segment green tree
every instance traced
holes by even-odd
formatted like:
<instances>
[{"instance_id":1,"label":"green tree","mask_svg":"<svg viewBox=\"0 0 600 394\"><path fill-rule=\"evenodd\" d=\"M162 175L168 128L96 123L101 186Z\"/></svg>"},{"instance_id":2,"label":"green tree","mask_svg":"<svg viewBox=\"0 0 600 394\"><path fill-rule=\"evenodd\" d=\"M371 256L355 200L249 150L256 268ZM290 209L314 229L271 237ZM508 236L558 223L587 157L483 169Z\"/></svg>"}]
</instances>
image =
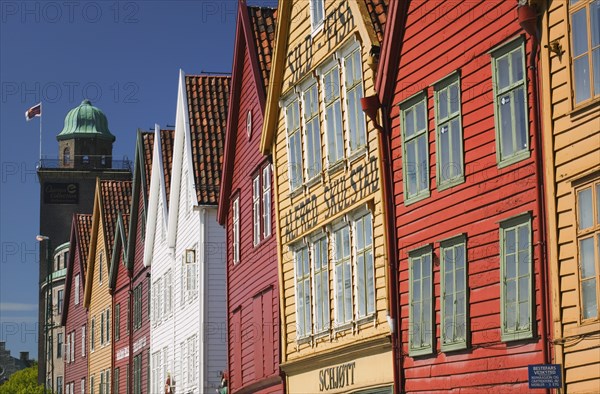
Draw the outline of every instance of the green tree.
<instances>
[{"instance_id":1,"label":"green tree","mask_svg":"<svg viewBox=\"0 0 600 394\"><path fill-rule=\"evenodd\" d=\"M44 390L43 385L38 385L37 380L37 363L32 366L14 373L4 384L0 385L0 394L43 394Z\"/></svg>"}]
</instances>

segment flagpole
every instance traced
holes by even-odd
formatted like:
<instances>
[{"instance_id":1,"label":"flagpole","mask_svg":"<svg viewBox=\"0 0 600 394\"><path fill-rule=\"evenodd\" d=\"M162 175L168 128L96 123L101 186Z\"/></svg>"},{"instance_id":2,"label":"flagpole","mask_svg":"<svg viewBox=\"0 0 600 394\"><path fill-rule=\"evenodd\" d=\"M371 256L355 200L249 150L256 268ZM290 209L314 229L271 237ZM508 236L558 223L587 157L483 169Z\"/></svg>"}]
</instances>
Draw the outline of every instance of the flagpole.
<instances>
[{"instance_id":1,"label":"flagpole","mask_svg":"<svg viewBox=\"0 0 600 394\"><path fill-rule=\"evenodd\" d=\"M40 132L39 130L40 135L39 146L39 164L38 164L41 168L42 162L41 163L42 158L42 114L43 116L42 107L42 102L40 102L40 117L39 126Z\"/></svg>"}]
</instances>

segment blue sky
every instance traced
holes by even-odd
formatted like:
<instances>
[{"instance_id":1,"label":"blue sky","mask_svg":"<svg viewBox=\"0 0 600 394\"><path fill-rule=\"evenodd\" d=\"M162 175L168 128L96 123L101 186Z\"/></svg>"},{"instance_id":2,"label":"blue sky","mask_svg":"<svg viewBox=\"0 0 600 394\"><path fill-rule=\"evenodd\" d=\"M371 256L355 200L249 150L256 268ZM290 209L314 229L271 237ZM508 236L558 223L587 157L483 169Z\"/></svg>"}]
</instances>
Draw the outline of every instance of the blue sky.
<instances>
[{"instance_id":1,"label":"blue sky","mask_svg":"<svg viewBox=\"0 0 600 394\"><path fill-rule=\"evenodd\" d=\"M174 124L178 71L181 67L188 74L207 72L231 72L237 1L116 1L110 0L57 2L0 0L0 154L1 172L0 195L0 240L1 250L0 273L0 340L5 340L14 357L20 351L28 351L37 358L37 317L38 260L36 236L39 228L39 189L35 169L39 154L39 118L25 123L24 111L39 101L43 101L43 155L56 159L59 149L55 137L62 130L64 115L87 97L107 115L111 132L117 137L113 150L115 159L134 156L135 133L138 128L149 129L156 123L161 125ZM268 4L254 1L250 4Z\"/></svg>"}]
</instances>

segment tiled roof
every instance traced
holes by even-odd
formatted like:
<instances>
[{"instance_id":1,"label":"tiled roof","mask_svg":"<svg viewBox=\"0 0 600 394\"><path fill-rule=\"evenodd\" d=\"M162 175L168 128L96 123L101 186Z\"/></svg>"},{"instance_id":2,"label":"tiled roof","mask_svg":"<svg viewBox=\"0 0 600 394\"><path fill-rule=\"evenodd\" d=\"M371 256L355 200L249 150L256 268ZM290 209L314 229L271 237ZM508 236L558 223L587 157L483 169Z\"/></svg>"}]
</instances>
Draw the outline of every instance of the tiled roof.
<instances>
[{"instance_id":1,"label":"tiled roof","mask_svg":"<svg viewBox=\"0 0 600 394\"><path fill-rule=\"evenodd\" d=\"M387 20L387 15L389 0L364 0L366 5L369 12L370 17L380 45L383 41L385 25Z\"/></svg>"},{"instance_id":2,"label":"tiled roof","mask_svg":"<svg viewBox=\"0 0 600 394\"><path fill-rule=\"evenodd\" d=\"M92 214L76 214L75 217L76 225L77 243L79 255L81 260L84 271L82 274L84 277L87 270L87 258L89 249L91 232L92 224Z\"/></svg>"},{"instance_id":3,"label":"tiled roof","mask_svg":"<svg viewBox=\"0 0 600 394\"><path fill-rule=\"evenodd\" d=\"M166 192L167 204L168 207L169 199L171 182L171 178L173 155L173 151L174 137L175 133L174 130L160 130L161 140L161 151L163 162L163 169Z\"/></svg>"},{"instance_id":4,"label":"tiled roof","mask_svg":"<svg viewBox=\"0 0 600 394\"><path fill-rule=\"evenodd\" d=\"M202 75L198 76L185 76L190 122L191 142L197 198L199 204L217 204L220 185L222 161L223 157L227 115L231 78L227 76Z\"/></svg>"},{"instance_id":5,"label":"tiled roof","mask_svg":"<svg viewBox=\"0 0 600 394\"><path fill-rule=\"evenodd\" d=\"M146 189L145 190L145 197L149 196L152 164L153 153L154 139L154 132L142 132L141 135L142 141L142 145L143 157L142 157L144 168L144 172L145 178L144 180Z\"/></svg>"},{"instance_id":6,"label":"tiled roof","mask_svg":"<svg viewBox=\"0 0 600 394\"><path fill-rule=\"evenodd\" d=\"M106 252L106 261L110 261L114 241L118 215L120 211L124 215L128 215L130 210L132 190L132 181L124 181L104 180L100 182L100 193L102 200L102 208L104 232L106 245L108 249Z\"/></svg>"},{"instance_id":7,"label":"tiled roof","mask_svg":"<svg viewBox=\"0 0 600 394\"><path fill-rule=\"evenodd\" d=\"M130 215L128 214L122 214L122 218L124 227L123 230L124 230L124 234L122 235L126 236L128 232L130 219Z\"/></svg>"},{"instance_id":8,"label":"tiled roof","mask_svg":"<svg viewBox=\"0 0 600 394\"><path fill-rule=\"evenodd\" d=\"M276 18L277 10L272 8L249 6L248 9L253 36L257 50L261 76L266 90L268 84L275 38Z\"/></svg>"}]
</instances>

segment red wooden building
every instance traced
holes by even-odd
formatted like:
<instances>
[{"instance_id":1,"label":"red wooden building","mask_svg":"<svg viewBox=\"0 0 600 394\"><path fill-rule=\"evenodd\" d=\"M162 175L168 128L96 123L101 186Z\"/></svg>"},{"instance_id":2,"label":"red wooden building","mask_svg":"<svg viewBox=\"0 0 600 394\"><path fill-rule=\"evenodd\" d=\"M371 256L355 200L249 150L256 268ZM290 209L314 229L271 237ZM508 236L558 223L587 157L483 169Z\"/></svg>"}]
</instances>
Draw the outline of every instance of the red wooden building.
<instances>
[{"instance_id":1,"label":"red wooden building","mask_svg":"<svg viewBox=\"0 0 600 394\"><path fill-rule=\"evenodd\" d=\"M229 391L233 393L280 393L284 391L282 379L279 372L279 304L278 273L272 202L272 173L270 159L260 154L259 149L264 110L275 32L276 9L248 6L241 0L238 7L230 108L228 116L223 169L218 215L219 223L226 226L227 238L227 273L228 351Z\"/></svg>"},{"instance_id":2,"label":"red wooden building","mask_svg":"<svg viewBox=\"0 0 600 394\"><path fill-rule=\"evenodd\" d=\"M517 19L516 3L502 0L479 2L419 1L391 2L380 61L377 89L387 123L384 127L391 135L392 190L399 266L396 276L399 322L397 333L402 352L397 352L403 391L522 392L528 392L528 365L549 363L545 293L544 227L541 194L539 105L535 70L537 49L531 37L522 30Z\"/></svg>"},{"instance_id":3,"label":"red wooden building","mask_svg":"<svg viewBox=\"0 0 600 394\"><path fill-rule=\"evenodd\" d=\"M64 311L61 318L61 323L65 333L65 347L64 351L65 373L64 379L65 387L73 387L74 392L85 392L88 369L86 332L87 318L87 310L83 305L83 294L86 272L87 256L89 247L92 218L90 214L74 214L71 229L69 255L65 287Z\"/></svg>"}]
</instances>

